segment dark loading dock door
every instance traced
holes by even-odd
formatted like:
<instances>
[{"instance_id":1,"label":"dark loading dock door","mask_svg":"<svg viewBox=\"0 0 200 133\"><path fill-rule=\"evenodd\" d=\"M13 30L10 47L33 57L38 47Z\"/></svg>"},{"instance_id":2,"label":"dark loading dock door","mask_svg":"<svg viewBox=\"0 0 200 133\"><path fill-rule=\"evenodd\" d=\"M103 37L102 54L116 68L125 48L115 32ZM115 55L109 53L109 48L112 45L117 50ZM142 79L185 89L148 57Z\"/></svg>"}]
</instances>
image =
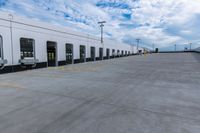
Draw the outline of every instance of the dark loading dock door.
<instances>
[{"instance_id":1,"label":"dark loading dock door","mask_svg":"<svg viewBox=\"0 0 200 133\"><path fill-rule=\"evenodd\" d=\"M121 56L120 55L120 50L117 50L117 57Z\"/></svg>"},{"instance_id":2,"label":"dark loading dock door","mask_svg":"<svg viewBox=\"0 0 200 133\"><path fill-rule=\"evenodd\" d=\"M73 45L71 44L66 44L66 63L69 64L73 64Z\"/></svg>"},{"instance_id":3,"label":"dark loading dock door","mask_svg":"<svg viewBox=\"0 0 200 133\"><path fill-rule=\"evenodd\" d=\"M103 48L99 48L99 57L101 61L103 58Z\"/></svg>"},{"instance_id":4,"label":"dark loading dock door","mask_svg":"<svg viewBox=\"0 0 200 133\"><path fill-rule=\"evenodd\" d=\"M54 42L47 42L47 62L48 60L47 64L48 62L48 67L55 66L56 66L56 60L57 62L56 57L57 59L56 54L57 54L56 51L56 43Z\"/></svg>"},{"instance_id":5,"label":"dark loading dock door","mask_svg":"<svg viewBox=\"0 0 200 133\"><path fill-rule=\"evenodd\" d=\"M91 47L90 52L91 50L91 61L95 61L95 47Z\"/></svg>"},{"instance_id":6,"label":"dark loading dock door","mask_svg":"<svg viewBox=\"0 0 200 133\"><path fill-rule=\"evenodd\" d=\"M86 50L85 46L81 45L80 46L80 62L86 62Z\"/></svg>"},{"instance_id":7,"label":"dark loading dock door","mask_svg":"<svg viewBox=\"0 0 200 133\"><path fill-rule=\"evenodd\" d=\"M115 56L115 49L112 49L112 58L116 57Z\"/></svg>"},{"instance_id":8,"label":"dark loading dock door","mask_svg":"<svg viewBox=\"0 0 200 133\"><path fill-rule=\"evenodd\" d=\"M125 56L127 56L127 51L125 51Z\"/></svg>"},{"instance_id":9,"label":"dark loading dock door","mask_svg":"<svg viewBox=\"0 0 200 133\"><path fill-rule=\"evenodd\" d=\"M110 57L110 49L106 49L106 59L109 59Z\"/></svg>"}]
</instances>

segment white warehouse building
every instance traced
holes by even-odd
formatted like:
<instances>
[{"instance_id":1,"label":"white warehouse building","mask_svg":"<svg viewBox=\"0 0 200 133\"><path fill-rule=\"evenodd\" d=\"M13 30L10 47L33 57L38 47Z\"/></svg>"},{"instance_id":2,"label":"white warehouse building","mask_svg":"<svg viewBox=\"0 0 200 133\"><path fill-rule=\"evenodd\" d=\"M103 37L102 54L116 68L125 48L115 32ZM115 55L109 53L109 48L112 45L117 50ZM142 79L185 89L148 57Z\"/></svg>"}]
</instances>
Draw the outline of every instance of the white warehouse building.
<instances>
[{"instance_id":1,"label":"white warehouse building","mask_svg":"<svg viewBox=\"0 0 200 133\"><path fill-rule=\"evenodd\" d=\"M41 68L51 66L59 66L69 64L85 62L90 61L94 61L132 55L138 53L136 47L130 45L117 43L117 42L109 40L104 40L104 43L102 44L100 39L92 36L88 34L79 33L65 27L57 26L24 18L14 15L6 13L0 12L0 73L14 72L24 70L37 68Z\"/></svg>"}]
</instances>

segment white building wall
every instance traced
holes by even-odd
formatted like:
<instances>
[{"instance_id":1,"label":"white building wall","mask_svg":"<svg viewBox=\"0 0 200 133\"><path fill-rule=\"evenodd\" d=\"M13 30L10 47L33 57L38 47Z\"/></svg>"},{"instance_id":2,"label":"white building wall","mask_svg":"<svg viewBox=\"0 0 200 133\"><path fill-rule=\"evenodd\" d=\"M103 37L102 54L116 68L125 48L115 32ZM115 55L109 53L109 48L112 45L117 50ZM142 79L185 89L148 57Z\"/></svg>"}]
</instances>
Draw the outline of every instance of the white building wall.
<instances>
[{"instance_id":1,"label":"white building wall","mask_svg":"<svg viewBox=\"0 0 200 133\"><path fill-rule=\"evenodd\" d=\"M4 59L7 59L8 61L7 65L12 65L12 54L11 39L10 25L11 24L7 21L0 20L0 25L1 23L0 30L0 35L2 36L3 42L3 53Z\"/></svg>"},{"instance_id":2,"label":"white building wall","mask_svg":"<svg viewBox=\"0 0 200 133\"><path fill-rule=\"evenodd\" d=\"M196 49L195 50L195 51L200 52L200 47Z\"/></svg>"},{"instance_id":3,"label":"white building wall","mask_svg":"<svg viewBox=\"0 0 200 133\"><path fill-rule=\"evenodd\" d=\"M80 52L80 45L84 45L86 48L86 58L90 58L90 48L91 46L95 47L95 51L96 57L99 57L99 48L103 48L103 55L105 58L106 54L106 49L109 48L110 50L110 56L112 56L112 49L114 49L116 54L118 49L119 51L120 49L120 54L123 49L125 55L125 51L129 52L129 50L131 54L135 53L135 49L136 47L125 44L122 44L115 41L106 39L105 38L104 43L102 46L100 39L86 34L76 32L70 29L52 25L23 18L13 15L12 17L7 14L3 13L4 14L0 13L0 35L2 35L3 39L3 44L4 58L8 60L8 64L5 65L15 65L19 64L20 54L20 38L30 38L35 40L35 53L36 59L39 59L39 62L47 62L47 41L57 42L57 61L65 61L66 59L66 55L65 51L66 47L66 43L73 44L74 59L79 59L80 57L79 50ZM11 31L10 28L10 24L12 25L12 29ZM12 30L12 38L11 36L11 32ZM11 19L9 21L9 18L13 18ZM13 53L13 57L12 59L12 55ZM12 40L13 44L11 42Z\"/></svg>"}]
</instances>

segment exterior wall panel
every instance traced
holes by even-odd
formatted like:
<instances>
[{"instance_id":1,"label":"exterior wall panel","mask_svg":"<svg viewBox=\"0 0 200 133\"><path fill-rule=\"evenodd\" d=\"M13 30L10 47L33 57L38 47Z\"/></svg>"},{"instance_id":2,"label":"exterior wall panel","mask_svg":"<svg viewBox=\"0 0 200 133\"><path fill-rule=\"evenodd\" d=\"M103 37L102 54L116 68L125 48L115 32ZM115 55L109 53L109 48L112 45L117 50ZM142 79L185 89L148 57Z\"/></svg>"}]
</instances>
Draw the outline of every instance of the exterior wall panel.
<instances>
[{"instance_id":1,"label":"exterior wall panel","mask_svg":"<svg viewBox=\"0 0 200 133\"><path fill-rule=\"evenodd\" d=\"M125 44L122 44L112 40L105 39L103 44L101 44L100 38L94 37L87 34L81 33L76 32L70 29L36 21L31 21L33 20L23 18L13 15L9 16L8 14L0 12L0 34L3 38L3 45L4 59L8 60L7 66L11 66L22 65L19 63L20 55L20 38L27 38L34 39L35 43L35 58L39 60L41 67L46 65L47 59L47 41L57 42L57 58L58 64L65 64L66 58L66 43L73 44L73 56L74 60L79 60L80 56L80 45L84 45L86 48L86 58L91 58L90 48L95 46L95 54L96 58L99 58L99 48L103 48L103 57L107 56L106 55L106 49L110 49L109 56L112 56L112 49L114 49L117 55L117 50L124 51L130 51L131 54L136 53L135 50L136 47Z\"/></svg>"},{"instance_id":2,"label":"exterior wall panel","mask_svg":"<svg viewBox=\"0 0 200 133\"><path fill-rule=\"evenodd\" d=\"M10 28L2 26L0 26L0 35L2 36L3 44L3 53L4 59L7 59L8 63L5 65L12 65L12 54L11 39Z\"/></svg>"}]
</instances>

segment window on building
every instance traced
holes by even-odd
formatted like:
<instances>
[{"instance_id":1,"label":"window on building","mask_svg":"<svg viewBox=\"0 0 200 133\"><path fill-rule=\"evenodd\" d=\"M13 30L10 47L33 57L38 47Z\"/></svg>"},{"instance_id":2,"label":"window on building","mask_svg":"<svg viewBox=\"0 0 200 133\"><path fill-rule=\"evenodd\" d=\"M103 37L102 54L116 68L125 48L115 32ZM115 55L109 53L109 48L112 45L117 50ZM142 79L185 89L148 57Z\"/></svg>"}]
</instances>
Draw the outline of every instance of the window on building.
<instances>
[{"instance_id":1,"label":"window on building","mask_svg":"<svg viewBox=\"0 0 200 133\"><path fill-rule=\"evenodd\" d=\"M20 41L20 47L21 59L30 58L34 58L34 40L33 39L25 38L21 38Z\"/></svg>"},{"instance_id":2,"label":"window on building","mask_svg":"<svg viewBox=\"0 0 200 133\"><path fill-rule=\"evenodd\" d=\"M3 40L1 34L0 36L0 59L2 59L3 55Z\"/></svg>"}]
</instances>

